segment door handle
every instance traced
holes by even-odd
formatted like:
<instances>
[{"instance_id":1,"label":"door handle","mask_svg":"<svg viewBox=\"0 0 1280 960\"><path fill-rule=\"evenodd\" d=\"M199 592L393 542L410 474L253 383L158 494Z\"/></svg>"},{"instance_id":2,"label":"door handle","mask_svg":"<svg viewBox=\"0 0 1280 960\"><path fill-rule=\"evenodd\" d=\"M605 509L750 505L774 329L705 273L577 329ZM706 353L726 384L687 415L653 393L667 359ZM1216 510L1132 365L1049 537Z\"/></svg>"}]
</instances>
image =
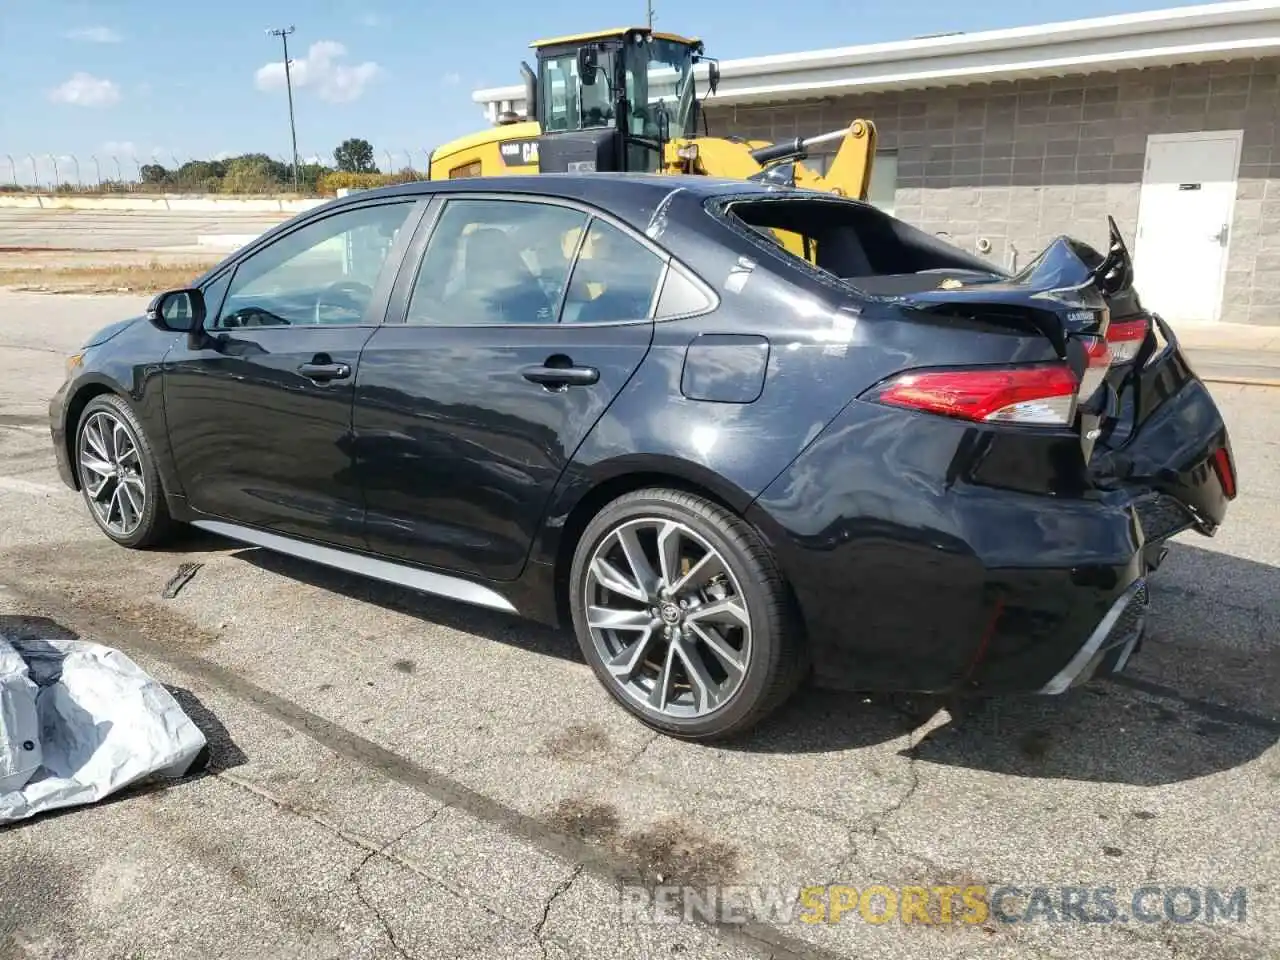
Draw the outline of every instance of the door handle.
<instances>
[{"instance_id":1,"label":"door handle","mask_svg":"<svg viewBox=\"0 0 1280 960\"><path fill-rule=\"evenodd\" d=\"M523 368L522 374L525 379L548 387L581 386L595 384L599 379L599 371L593 367L573 366L536 365Z\"/></svg>"},{"instance_id":2,"label":"door handle","mask_svg":"<svg viewBox=\"0 0 1280 960\"><path fill-rule=\"evenodd\" d=\"M324 382L336 379L344 379L350 376L351 371L349 365L342 363L304 363L298 367L298 372L303 376L314 381Z\"/></svg>"}]
</instances>

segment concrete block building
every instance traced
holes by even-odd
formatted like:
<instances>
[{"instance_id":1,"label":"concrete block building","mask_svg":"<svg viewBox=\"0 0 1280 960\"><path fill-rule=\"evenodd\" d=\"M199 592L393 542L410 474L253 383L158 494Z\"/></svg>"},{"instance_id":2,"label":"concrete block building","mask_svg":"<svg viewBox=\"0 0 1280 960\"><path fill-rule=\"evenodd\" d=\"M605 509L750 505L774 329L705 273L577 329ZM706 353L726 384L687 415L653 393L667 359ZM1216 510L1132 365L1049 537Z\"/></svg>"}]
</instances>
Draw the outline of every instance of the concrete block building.
<instances>
[{"instance_id":1,"label":"concrete block building","mask_svg":"<svg viewBox=\"0 0 1280 960\"><path fill-rule=\"evenodd\" d=\"M1234 0L1152 12L743 59L722 59L720 90L706 102L711 133L775 140L828 132L859 117L874 120L880 136L870 200L901 218L1012 268L1024 264L1060 232L1102 245L1108 213L1115 217L1135 256L1140 291L1146 303L1172 320L1280 325L1280 0ZM476 91L472 96L493 123L503 110L524 111L521 86Z\"/></svg>"}]
</instances>

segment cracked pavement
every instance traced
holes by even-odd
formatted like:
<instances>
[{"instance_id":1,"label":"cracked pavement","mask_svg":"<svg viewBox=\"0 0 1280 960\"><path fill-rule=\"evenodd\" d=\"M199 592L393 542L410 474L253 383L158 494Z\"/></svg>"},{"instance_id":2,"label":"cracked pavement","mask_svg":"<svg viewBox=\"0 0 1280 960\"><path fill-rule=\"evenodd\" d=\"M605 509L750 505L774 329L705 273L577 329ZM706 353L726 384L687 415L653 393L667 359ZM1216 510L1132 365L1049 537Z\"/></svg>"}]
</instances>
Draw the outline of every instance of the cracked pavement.
<instances>
[{"instance_id":1,"label":"cracked pavement","mask_svg":"<svg viewBox=\"0 0 1280 960\"><path fill-rule=\"evenodd\" d=\"M306 957L361 958L882 958L1247 960L1280 956L1280 804L1280 390L1213 387L1232 428L1244 493L1217 539L1182 536L1153 582L1153 635L1127 677L1052 699L1010 699L963 717L811 689L743 744L703 747L657 736L619 711L579 658L573 639L509 618L389 588L196 535L175 552L124 553L96 532L77 497L58 483L48 446L44 404L61 374L61 354L102 323L138 308L137 300L0 295L0 350L13 372L0 387L0 625L78 633L122 648L173 690L213 744L213 765L204 775L0 830L0 958ZM756 885L789 894L807 885L1115 887L1122 908L1142 885L1248 889L1246 922L1054 922L915 925L868 923L854 909L837 922L636 922L622 907L633 882ZM174 599L160 596L180 563L204 564Z\"/></svg>"}]
</instances>

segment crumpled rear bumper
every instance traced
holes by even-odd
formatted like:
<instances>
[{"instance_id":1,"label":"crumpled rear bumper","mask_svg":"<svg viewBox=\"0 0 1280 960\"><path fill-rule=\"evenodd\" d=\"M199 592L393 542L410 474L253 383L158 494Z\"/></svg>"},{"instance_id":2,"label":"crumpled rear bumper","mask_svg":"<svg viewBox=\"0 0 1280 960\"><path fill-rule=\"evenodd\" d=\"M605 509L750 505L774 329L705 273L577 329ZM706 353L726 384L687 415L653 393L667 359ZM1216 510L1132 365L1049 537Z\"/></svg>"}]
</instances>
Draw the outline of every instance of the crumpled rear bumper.
<instances>
[{"instance_id":1,"label":"crumpled rear bumper","mask_svg":"<svg viewBox=\"0 0 1280 960\"><path fill-rule=\"evenodd\" d=\"M1060 694L1097 676L1121 672L1140 645L1144 634L1149 603L1149 593L1145 578L1139 578L1132 583L1115 601L1084 643L1074 655L1038 692L1044 694Z\"/></svg>"}]
</instances>

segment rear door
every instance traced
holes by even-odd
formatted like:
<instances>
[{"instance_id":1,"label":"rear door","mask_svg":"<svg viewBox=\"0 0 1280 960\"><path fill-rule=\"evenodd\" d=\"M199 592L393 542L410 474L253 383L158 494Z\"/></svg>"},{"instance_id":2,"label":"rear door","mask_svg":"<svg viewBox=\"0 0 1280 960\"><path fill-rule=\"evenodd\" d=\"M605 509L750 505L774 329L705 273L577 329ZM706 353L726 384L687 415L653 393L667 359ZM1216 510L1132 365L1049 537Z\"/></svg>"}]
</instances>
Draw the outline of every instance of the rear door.
<instances>
[{"instance_id":1,"label":"rear door","mask_svg":"<svg viewBox=\"0 0 1280 960\"><path fill-rule=\"evenodd\" d=\"M190 506L207 516L342 546L363 548L363 502L352 467L351 426L352 401L361 351L384 315L396 270L424 205L411 198L350 206L300 226L248 255L212 285L204 341L181 339L164 359L165 412L175 463Z\"/></svg>"},{"instance_id":2,"label":"rear door","mask_svg":"<svg viewBox=\"0 0 1280 960\"><path fill-rule=\"evenodd\" d=\"M583 207L545 199L453 194L426 216L397 284L387 325L378 330L365 347L355 388L354 428L358 469L367 505L367 539L374 552L397 559L495 579L513 579L521 571L551 492L576 449L643 360L651 342L653 304L666 258L638 235Z\"/></svg>"}]
</instances>

